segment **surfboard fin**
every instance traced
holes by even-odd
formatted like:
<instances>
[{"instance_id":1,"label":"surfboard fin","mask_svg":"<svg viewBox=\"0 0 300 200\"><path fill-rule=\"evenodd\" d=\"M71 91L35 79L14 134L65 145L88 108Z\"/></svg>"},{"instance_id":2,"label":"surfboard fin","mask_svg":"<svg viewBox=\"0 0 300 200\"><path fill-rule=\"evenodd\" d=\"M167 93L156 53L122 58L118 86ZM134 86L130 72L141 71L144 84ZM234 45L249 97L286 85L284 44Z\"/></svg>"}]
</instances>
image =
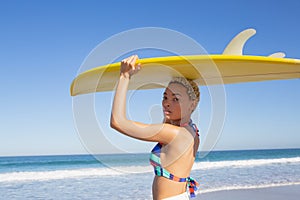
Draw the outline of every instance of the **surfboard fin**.
<instances>
[{"instance_id":1,"label":"surfboard fin","mask_svg":"<svg viewBox=\"0 0 300 200\"><path fill-rule=\"evenodd\" d=\"M277 52L275 53L274 53L268 56L268 57L279 58L284 58L286 56L285 53L281 52Z\"/></svg>"},{"instance_id":2,"label":"surfboard fin","mask_svg":"<svg viewBox=\"0 0 300 200\"><path fill-rule=\"evenodd\" d=\"M256 34L256 30L251 28L249 29L247 29L241 32L232 39L229 44L228 44L223 52L223 55L243 55L243 51L244 45L247 41L250 38L254 35Z\"/></svg>"}]
</instances>

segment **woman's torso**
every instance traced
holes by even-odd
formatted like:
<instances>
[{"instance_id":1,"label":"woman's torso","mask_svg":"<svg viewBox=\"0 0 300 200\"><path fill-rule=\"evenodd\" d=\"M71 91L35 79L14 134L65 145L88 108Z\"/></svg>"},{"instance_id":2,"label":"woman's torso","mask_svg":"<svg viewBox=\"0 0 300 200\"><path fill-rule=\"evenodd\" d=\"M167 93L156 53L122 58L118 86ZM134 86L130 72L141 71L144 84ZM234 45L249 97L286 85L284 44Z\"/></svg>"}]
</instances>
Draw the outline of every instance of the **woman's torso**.
<instances>
[{"instance_id":1,"label":"woman's torso","mask_svg":"<svg viewBox=\"0 0 300 200\"><path fill-rule=\"evenodd\" d=\"M195 158L196 153L199 145L199 138L193 133L193 129L189 128L184 129L189 131L183 131L182 135L175 139L172 143L162 146L160 156L162 167L167 170L172 174L178 177L189 177ZM173 196L184 193L186 190L186 182L177 182L166 178L161 176L155 176L152 187L153 199L156 200Z\"/></svg>"}]
</instances>

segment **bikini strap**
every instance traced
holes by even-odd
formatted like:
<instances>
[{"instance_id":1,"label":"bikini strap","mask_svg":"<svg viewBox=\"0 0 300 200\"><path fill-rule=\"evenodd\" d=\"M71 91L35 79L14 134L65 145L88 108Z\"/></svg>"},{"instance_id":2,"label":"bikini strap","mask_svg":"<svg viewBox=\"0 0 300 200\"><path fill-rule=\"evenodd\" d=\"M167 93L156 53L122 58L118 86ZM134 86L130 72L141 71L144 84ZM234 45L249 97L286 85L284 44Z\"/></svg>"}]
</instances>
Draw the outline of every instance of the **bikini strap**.
<instances>
[{"instance_id":1,"label":"bikini strap","mask_svg":"<svg viewBox=\"0 0 300 200\"><path fill-rule=\"evenodd\" d=\"M151 162L152 166L153 164L155 174L158 176L162 176L170 180L172 180L178 182L186 182L187 184L190 195L191 199L192 198L196 197L195 191L197 191L200 185L195 179L191 177L183 178L178 177L172 174L168 171L155 163L156 162Z\"/></svg>"},{"instance_id":2,"label":"bikini strap","mask_svg":"<svg viewBox=\"0 0 300 200\"><path fill-rule=\"evenodd\" d=\"M194 179L195 178L189 177L187 179L187 184L189 189L190 197L192 198L196 197L195 191L197 191L199 186L201 185Z\"/></svg>"},{"instance_id":3,"label":"bikini strap","mask_svg":"<svg viewBox=\"0 0 300 200\"><path fill-rule=\"evenodd\" d=\"M187 123L180 125L181 127L185 127L189 125L189 126L193 128L193 129L197 135L197 136L201 136L199 134L199 130L196 125L196 124L193 123L191 119L189 119L191 120Z\"/></svg>"}]
</instances>

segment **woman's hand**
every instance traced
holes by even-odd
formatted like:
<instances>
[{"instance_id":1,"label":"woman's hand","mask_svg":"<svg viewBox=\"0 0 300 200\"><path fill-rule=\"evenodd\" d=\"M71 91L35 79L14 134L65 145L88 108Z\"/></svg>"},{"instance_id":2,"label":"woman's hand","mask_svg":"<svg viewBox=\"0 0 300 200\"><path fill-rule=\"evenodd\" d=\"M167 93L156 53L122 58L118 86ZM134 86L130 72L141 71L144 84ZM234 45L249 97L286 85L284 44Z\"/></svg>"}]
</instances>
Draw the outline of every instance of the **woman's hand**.
<instances>
[{"instance_id":1,"label":"woman's hand","mask_svg":"<svg viewBox=\"0 0 300 200\"><path fill-rule=\"evenodd\" d=\"M121 61L120 75L126 77L126 78L130 78L131 76L135 74L140 70L141 66L141 64L136 64L137 59L138 61L138 57L137 55L133 55Z\"/></svg>"}]
</instances>

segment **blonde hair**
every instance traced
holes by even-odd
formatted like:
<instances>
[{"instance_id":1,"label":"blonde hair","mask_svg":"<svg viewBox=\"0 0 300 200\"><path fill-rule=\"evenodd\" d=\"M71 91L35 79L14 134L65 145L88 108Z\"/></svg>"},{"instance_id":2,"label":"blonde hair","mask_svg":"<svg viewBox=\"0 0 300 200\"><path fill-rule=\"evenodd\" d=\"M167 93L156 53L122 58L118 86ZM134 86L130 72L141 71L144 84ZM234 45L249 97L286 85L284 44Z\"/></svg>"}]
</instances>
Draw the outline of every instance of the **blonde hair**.
<instances>
[{"instance_id":1,"label":"blonde hair","mask_svg":"<svg viewBox=\"0 0 300 200\"><path fill-rule=\"evenodd\" d=\"M195 82L193 80L184 78L185 77L174 77L169 83L169 85L173 83L177 83L180 84L186 88L187 88L187 93L191 100L195 100L197 104L200 100L200 92L199 88Z\"/></svg>"}]
</instances>

